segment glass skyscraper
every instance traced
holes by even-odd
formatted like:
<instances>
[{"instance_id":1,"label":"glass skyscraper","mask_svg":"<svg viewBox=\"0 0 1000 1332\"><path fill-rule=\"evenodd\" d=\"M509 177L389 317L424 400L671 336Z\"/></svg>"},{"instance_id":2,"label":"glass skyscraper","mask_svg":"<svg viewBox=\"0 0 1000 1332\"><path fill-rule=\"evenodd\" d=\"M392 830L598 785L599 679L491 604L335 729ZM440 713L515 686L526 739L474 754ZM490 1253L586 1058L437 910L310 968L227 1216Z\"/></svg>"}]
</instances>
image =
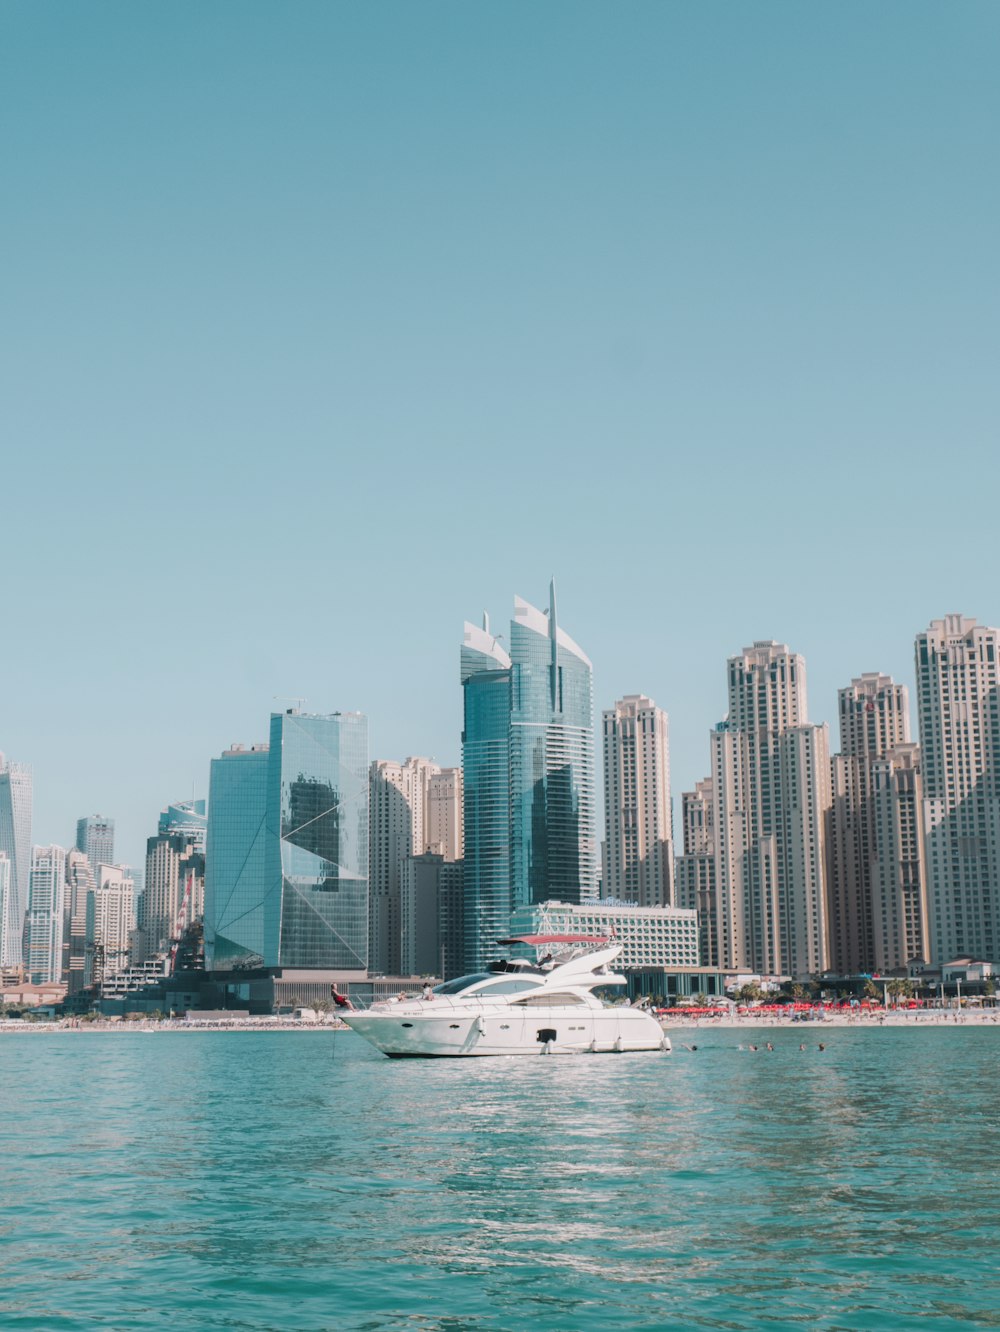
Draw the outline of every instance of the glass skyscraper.
<instances>
[{"instance_id":1,"label":"glass skyscraper","mask_svg":"<svg viewBox=\"0 0 1000 1332\"><path fill-rule=\"evenodd\" d=\"M482 629L466 622L461 653L461 680L464 696L464 715L462 755L464 802L464 946L466 970L476 971L496 953L496 940L506 935L511 906L510 802L510 707L511 659L490 632L487 616Z\"/></svg>"},{"instance_id":2,"label":"glass skyscraper","mask_svg":"<svg viewBox=\"0 0 1000 1332\"><path fill-rule=\"evenodd\" d=\"M205 880L205 914L204 919L206 966L210 969L227 969L239 961L263 963L265 952L264 903L268 893L266 854L266 817L269 751L265 744L250 747L235 746L211 762Z\"/></svg>"},{"instance_id":3,"label":"glass skyscraper","mask_svg":"<svg viewBox=\"0 0 1000 1332\"><path fill-rule=\"evenodd\" d=\"M22 964L26 910L28 905L31 858L32 777L30 767L6 761L0 753L0 852L6 856L9 866L3 878L7 886L0 898L0 967L16 967Z\"/></svg>"},{"instance_id":4,"label":"glass skyscraper","mask_svg":"<svg viewBox=\"0 0 1000 1332\"><path fill-rule=\"evenodd\" d=\"M496 940L507 933L512 910L552 899L573 903L595 901L599 884L595 810L592 666L582 649L558 626L554 585L547 614L516 597L508 654L489 634L488 621L482 630L466 624L461 673L465 699L464 723L466 966L476 970L497 954Z\"/></svg>"},{"instance_id":5,"label":"glass skyscraper","mask_svg":"<svg viewBox=\"0 0 1000 1332\"><path fill-rule=\"evenodd\" d=\"M267 832L266 855L269 885L280 884L279 892L265 898L265 959L287 968L368 969L368 888L369 778L367 718L360 713L337 713L326 717L291 711L272 715L267 800Z\"/></svg>"},{"instance_id":6,"label":"glass skyscraper","mask_svg":"<svg viewBox=\"0 0 1000 1332\"><path fill-rule=\"evenodd\" d=\"M233 748L211 763L205 893L206 961L217 971L244 959L282 968L366 970L368 941L368 838L369 792L367 718L357 712L318 716L291 711L272 715L269 747Z\"/></svg>"}]
</instances>

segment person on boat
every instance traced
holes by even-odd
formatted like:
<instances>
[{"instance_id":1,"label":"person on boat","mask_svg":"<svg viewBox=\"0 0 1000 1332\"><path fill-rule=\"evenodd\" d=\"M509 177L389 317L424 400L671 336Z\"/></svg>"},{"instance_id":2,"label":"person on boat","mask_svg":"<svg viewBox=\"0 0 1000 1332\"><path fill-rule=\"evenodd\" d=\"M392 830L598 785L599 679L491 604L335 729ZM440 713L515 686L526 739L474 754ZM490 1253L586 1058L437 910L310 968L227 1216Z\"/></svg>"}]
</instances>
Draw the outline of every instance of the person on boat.
<instances>
[{"instance_id":1,"label":"person on boat","mask_svg":"<svg viewBox=\"0 0 1000 1332\"><path fill-rule=\"evenodd\" d=\"M428 1001L433 999L433 992L429 983L425 982L422 989L421 998Z\"/></svg>"}]
</instances>

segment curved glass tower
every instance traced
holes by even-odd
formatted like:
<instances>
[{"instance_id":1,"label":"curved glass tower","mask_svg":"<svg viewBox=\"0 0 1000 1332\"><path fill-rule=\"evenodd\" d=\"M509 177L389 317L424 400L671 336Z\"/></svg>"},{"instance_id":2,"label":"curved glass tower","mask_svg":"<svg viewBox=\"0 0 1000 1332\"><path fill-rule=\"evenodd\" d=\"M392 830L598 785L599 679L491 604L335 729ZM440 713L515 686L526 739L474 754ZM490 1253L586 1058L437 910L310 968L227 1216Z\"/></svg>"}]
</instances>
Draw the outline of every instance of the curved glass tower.
<instances>
[{"instance_id":1,"label":"curved glass tower","mask_svg":"<svg viewBox=\"0 0 1000 1332\"><path fill-rule=\"evenodd\" d=\"M507 933L511 904L510 807L510 705L511 659L490 632L487 616L482 629L466 622L461 653L461 679L464 695L463 760L464 862L464 938L465 968L476 971L494 954L496 940Z\"/></svg>"},{"instance_id":2,"label":"curved glass tower","mask_svg":"<svg viewBox=\"0 0 1000 1332\"><path fill-rule=\"evenodd\" d=\"M578 645L558 625L553 584L547 613L516 597L508 654L490 634L487 619L482 630L466 623L460 674L464 691L463 769L465 798L465 918L466 968L476 971L497 954L496 941L508 932L510 914L515 909L552 899L573 903L595 901L599 882L595 814L592 666Z\"/></svg>"}]
</instances>

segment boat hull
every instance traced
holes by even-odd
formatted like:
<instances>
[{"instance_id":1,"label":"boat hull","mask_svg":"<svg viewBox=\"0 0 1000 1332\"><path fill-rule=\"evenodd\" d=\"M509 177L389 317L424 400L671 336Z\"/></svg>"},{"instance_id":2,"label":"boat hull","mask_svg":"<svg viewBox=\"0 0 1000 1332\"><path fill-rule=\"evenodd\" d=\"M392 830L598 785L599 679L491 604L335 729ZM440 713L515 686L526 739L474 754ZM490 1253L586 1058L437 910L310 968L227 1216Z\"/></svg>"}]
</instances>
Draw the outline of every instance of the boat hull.
<instances>
[{"instance_id":1,"label":"boat hull","mask_svg":"<svg viewBox=\"0 0 1000 1332\"><path fill-rule=\"evenodd\" d=\"M669 1051L671 1043L653 1017L636 1009L618 1008L593 1010L583 1007L549 1008L533 1005L528 1011L506 1007L498 1011L397 1012L385 1011L350 1012L342 1015L346 1024L388 1057L471 1057L552 1054L607 1053Z\"/></svg>"}]
</instances>

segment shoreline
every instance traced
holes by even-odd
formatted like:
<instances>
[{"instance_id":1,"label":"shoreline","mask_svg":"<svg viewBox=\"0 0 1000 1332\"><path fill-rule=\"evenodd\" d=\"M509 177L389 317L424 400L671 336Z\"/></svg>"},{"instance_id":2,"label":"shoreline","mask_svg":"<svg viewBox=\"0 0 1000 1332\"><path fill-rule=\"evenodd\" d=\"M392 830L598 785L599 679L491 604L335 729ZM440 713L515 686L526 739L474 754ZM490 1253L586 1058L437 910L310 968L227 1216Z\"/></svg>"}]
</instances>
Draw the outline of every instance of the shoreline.
<instances>
[{"instance_id":1,"label":"shoreline","mask_svg":"<svg viewBox=\"0 0 1000 1332\"><path fill-rule=\"evenodd\" d=\"M886 1027L1000 1026L1000 1009L981 1012L965 1010L935 1010L919 1012L899 1012L891 1010L886 1012L862 1017L845 1014L833 1014L803 1021L776 1015L759 1016L747 1015L706 1018L669 1018L660 1020L664 1029L709 1030L715 1028L768 1028L803 1032L819 1028L842 1027L857 1029L878 1029Z\"/></svg>"},{"instance_id":2,"label":"shoreline","mask_svg":"<svg viewBox=\"0 0 1000 1332\"><path fill-rule=\"evenodd\" d=\"M859 1030L872 1030L885 1028L1000 1027L1000 1009L986 1012L943 1010L924 1012L890 1012L860 1016L835 1014L806 1021L797 1021L779 1015L672 1018L660 1019L664 1032L757 1029L782 1030L803 1034L835 1027ZM351 1028L339 1021L309 1023L248 1018L225 1021L98 1021L83 1023L22 1022L0 1020L0 1036L25 1034L150 1033L321 1033L348 1032Z\"/></svg>"}]
</instances>

